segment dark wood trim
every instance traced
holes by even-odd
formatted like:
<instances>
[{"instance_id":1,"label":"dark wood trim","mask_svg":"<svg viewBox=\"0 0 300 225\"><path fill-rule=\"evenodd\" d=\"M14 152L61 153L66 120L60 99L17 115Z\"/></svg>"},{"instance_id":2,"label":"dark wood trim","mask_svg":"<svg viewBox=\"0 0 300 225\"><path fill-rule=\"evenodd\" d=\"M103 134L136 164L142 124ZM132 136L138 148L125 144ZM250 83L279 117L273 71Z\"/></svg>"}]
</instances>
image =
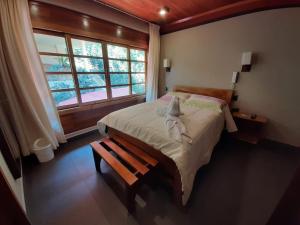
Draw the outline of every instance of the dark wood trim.
<instances>
[{"instance_id":1,"label":"dark wood trim","mask_svg":"<svg viewBox=\"0 0 300 225\"><path fill-rule=\"evenodd\" d=\"M95 126L99 120L108 114L114 111L137 104L141 101L138 97L131 96L128 98L121 98L108 101L100 103L99 102L95 102L91 104L85 104L87 105L82 104L81 107L78 107L70 109L59 111L60 117L61 122L65 132L67 134L80 130L90 127Z\"/></svg>"},{"instance_id":2,"label":"dark wood trim","mask_svg":"<svg viewBox=\"0 0 300 225\"><path fill-rule=\"evenodd\" d=\"M115 105L116 106L128 103L129 105L129 102L141 102L143 98L144 99L145 99L145 95L144 94L142 95L137 95L125 96L117 98L114 98L110 100L102 100L101 102L93 103L88 103L84 104L80 107L76 107L63 109L58 111L58 112L60 116L65 115L74 114L72 113L84 111L101 108L104 107L113 106Z\"/></svg>"},{"instance_id":3,"label":"dark wood trim","mask_svg":"<svg viewBox=\"0 0 300 225\"><path fill-rule=\"evenodd\" d=\"M0 128L0 149L4 159L5 160L8 167L14 178L15 179L21 177L21 169L20 162L14 158L12 154L9 146L5 138L3 131Z\"/></svg>"},{"instance_id":4,"label":"dark wood trim","mask_svg":"<svg viewBox=\"0 0 300 225\"><path fill-rule=\"evenodd\" d=\"M111 86L109 71L109 65L108 56L107 47L107 43L104 43L102 47L103 51L103 55L105 59L104 67L105 73L105 77L106 87L108 99L112 99L112 92L111 88L110 84Z\"/></svg>"},{"instance_id":5,"label":"dark wood trim","mask_svg":"<svg viewBox=\"0 0 300 225\"><path fill-rule=\"evenodd\" d=\"M0 224L7 225L31 225L26 215L16 198L8 184L1 169L0 170L0 197L1 201L0 208Z\"/></svg>"},{"instance_id":6,"label":"dark wood trim","mask_svg":"<svg viewBox=\"0 0 300 225\"><path fill-rule=\"evenodd\" d=\"M40 55L51 56L58 56L65 57L69 57L69 55L68 54L58 53L43 52L39 52Z\"/></svg>"},{"instance_id":7,"label":"dark wood trim","mask_svg":"<svg viewBox=\"0 0 300 225\"><path fill-rule=\"evenodd\" d=\"M33 1L29 1L30 12L33 28L40 29L62 33L67 33L84 37L89 38L93 38L101 40L125 45L137 48L146 49L148 48L149 35L142 32L138 31L103 20L67 9L44 3L37 2ZM119 34L118 30L122 30L122 34Z\"/></svg>"},{"instance_id":8,"label":"dark wood trim","mask_svg":"<svg viewBox=\"0 0 300 225\"><path fill-rule=\"evenodd\" d=\"M51 90L51 92L58 92L71 91L76 91L75 88L71 88L67 89L59 89Z\"/></svg>"},{"instance_id":9,"label":"dark wood trim","mask_svg":"<svg viewBox=\"0 0 300 225\"><path fill-rule=\"evenodd\" d=\"M240 1L236 3L217 8L203 13L201 13L185 18L163 25L162 25L160 30L161 34L166 34L185 29L204 24L224 19L246 14L254 12L279 8L296 7L300 7L300 0L272 0L268 1L262 0L247 0L245 1Z\"/></svg>"},{"instance_id":10,"label":"dark wood trim","mask_svg":"<svg viewBox=\"0 0 300 225\"><path fill-rule=\"evenodd\" d=\"M132 78L131 65L131 61L132 63L130 53L130 49L128 49L127 53L127 57L129 61L128 62L128 71L129 69L128 73L130 74L128 74L129 78L128 76L129 80L129 86L130 84L129 89L129 94L132 95ZM145 63L144 61L143 63Z\"/></svg>"},{"instance_id":11,"label":"dark wood trim","mask_svg":"<svg viewBox=\"0 0 300 225\"><path fill-rule=\"evenodd\" d=\"M231 103L231 102L233 94L233 90L227 89L208 88L200 87L195 87L179 85L175 85L173 89L175 91L184 92L194 94L198 94L218 98L224 100L229 106Z\"/></svg>"},{"instance_id":12,"label":"dark wood trim","mask_svg":"<svg viewBox=\"0 0 300 225\"><path fill-rule=\"evenodd\" d=\"M75 63L73 51L72 46L71 39L70 35L66 34L65 36L67 48L68 50L70 63L73 76L73 78L75 86L75 91L77 96L77 100L79 104L79 107L82 103L82 100L79 87L79 83L78 79L77 74Z\"/></svg>"},{"instance_id":13,"label":"dark wood trim","mask_svg":"<svg viewBox=\"0 0 300 225\"><path fill-rule=\"evenodd\" d=\"M72 72L45 72L46 75L57 75L64 74L69 75L67 74L72 75Z\"/></svg>"}]
</instances>

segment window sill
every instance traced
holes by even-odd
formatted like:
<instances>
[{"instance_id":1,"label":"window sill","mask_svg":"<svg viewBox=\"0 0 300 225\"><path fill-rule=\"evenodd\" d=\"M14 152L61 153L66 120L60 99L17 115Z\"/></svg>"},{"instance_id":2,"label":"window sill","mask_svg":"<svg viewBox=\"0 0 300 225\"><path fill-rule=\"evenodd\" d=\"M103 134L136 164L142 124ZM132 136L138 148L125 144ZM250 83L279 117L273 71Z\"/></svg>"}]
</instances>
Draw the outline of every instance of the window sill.
<instances>
[{"instance_id":1,"label":"window sill","mask_svg":"<svg viewBox=\"0 0 300 225\"><path fill-rule=\"evenodd\" d=\"M134 95L112 99L107 100L100 102L89 103L79 106L71 108L57 110L60 116L65 115L71 114L75 112L77 112L95 109L111 105L118 104L134 100L136 100L139 102L144 102L145 96L145 94L141 95Z\"/></svg>"}]
</instances>

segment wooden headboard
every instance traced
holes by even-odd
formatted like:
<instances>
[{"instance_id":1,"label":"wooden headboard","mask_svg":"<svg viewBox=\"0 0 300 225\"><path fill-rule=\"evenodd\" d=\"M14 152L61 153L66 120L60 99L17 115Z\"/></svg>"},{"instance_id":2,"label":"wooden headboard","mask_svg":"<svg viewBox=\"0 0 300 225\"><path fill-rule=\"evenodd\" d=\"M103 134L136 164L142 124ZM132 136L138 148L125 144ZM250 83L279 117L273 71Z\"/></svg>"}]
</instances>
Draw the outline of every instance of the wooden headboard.
<instances>
[{"instance_id":1,"label":"wooden headboard","mask_svg":"<svg viewBox=\"0 0 300 225\"><path fill-rule=\"evenodd\" d=\"M225 100L229 106L232 100L233 90L226 89L208 88L198 87L184 86L178 85L173 88L173 91L185 92L186 93L198 94L208 96L210 96Z\"/></svg>"}]
</instances>

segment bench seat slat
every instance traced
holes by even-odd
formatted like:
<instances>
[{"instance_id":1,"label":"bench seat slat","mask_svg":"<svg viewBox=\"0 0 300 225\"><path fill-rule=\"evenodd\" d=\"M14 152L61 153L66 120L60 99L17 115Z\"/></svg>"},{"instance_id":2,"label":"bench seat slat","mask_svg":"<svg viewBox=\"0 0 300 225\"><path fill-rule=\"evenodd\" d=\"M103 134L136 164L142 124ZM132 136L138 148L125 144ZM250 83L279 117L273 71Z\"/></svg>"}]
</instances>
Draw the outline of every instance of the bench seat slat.
<instances>
[{"instance_id":1,"label":"bench seat slat","mask_svg":"<svg viewBox=\"0 0 300 225\"><path fill-rule=\"evenodd\" d=\"M143 175L144 175L150 170L145 166L139 161L135 158L129 154L119 146L111 140L109 138L106 138L102 139L103 144L104 143L110 148L125 161L136 170Z\"/></svg>"},{"instance_id":2,"label":"bench seat slat","mask_svg":"<svg viewBox=\"0 0 300 225\"><path fill-rule=\"evenodd\" d=\"M114 137L114 140L123 146L129 151L146 162L147 163L154 167L158 164L158 161L134 145L128 142L123 139L118 137Z\"/></svg>"},{"instance_id":3,"label":"bench seat slat","mask_svg":"<svg viewBox=\"0 0 300 225\"><path fill-rule=\"evenodd\" d=\"M91 145L94 151L95 151L112 167L122 178L129 186L133 185L138 179L135 175L130 172L126 167L115 158L102 146L99 143L95 141L96 142L92 142Z\"/></svg>"}]
</instances>

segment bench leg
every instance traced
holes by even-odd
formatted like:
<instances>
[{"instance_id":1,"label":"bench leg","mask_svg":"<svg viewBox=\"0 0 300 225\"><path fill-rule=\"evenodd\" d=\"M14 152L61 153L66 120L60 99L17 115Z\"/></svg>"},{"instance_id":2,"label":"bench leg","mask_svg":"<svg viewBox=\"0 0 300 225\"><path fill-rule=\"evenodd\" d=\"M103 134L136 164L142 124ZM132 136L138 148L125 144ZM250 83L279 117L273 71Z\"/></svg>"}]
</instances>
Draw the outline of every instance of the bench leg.
<instances>
[{"instance_id":1,"label":"bench leg","mask_svg":"<svg viewBox=\"0 0 300 225\"><path fill-rule=\"evenodd\" d=\"M100 168L101 157L97 152L93 150L93 156L96 170L100 173L101 173L101 166Z\"/></svg>"},{"instance_id":2,"label":"bench leg","mask_svg":"<svg viewBox=\"0 0 300 225\"><path fill-rule=\"evenodd\" d=\"M128 187L127 190L127 197L126 201L128 212L131 213L135 211L135 204L136 188L134 187Z\"/></svg>"}]
</instances>

